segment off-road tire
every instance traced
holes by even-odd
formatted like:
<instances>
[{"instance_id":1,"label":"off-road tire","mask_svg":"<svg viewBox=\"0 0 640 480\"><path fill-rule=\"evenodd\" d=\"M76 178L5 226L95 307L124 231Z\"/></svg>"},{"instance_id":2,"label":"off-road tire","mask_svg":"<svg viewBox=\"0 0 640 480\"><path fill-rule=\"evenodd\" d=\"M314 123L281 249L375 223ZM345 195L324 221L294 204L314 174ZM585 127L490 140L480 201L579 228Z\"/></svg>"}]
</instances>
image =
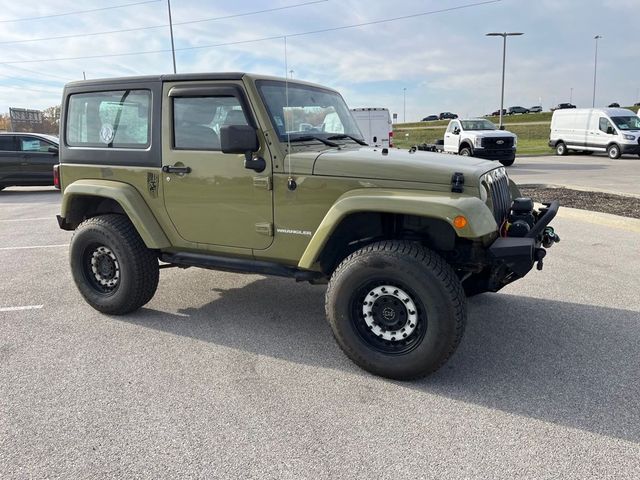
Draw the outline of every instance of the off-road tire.
<instances>
[{"instance_id":1,"label":"off-road tire","mask_svg":"<svg viewBox=\"0 0 640 480\"><path fill-rule=\"evenodd\" d=\"M439 369L455 351L462 337L466 321L466 298L460 282L452 268L436 253L417 244L403 241L383 241L368 245L353 253L341 262L330 279L326 295L326 314L337 343L349 358L362 368L374 374L398 380L408 380L422 377ZM379 346L376 342L382 343L382 339L362 327L367 325L361 308L368 303L361 300L369 297L365 292L375 285L389 285L397 287L407 294L417 307L417 325L411 336L398 342L387 342L390 346ZM401 352L401 346L405 343L413 347Z\"/></svg>"},{"instance_id":2,"label":"off-road tire","mask_svg":"<svg viewBox=\"0 0 640 480\"><path fill-rule=\"evenodd\" d=\"M98 216L85 220L77 227L71 240L70 253L70 261L72 274L78 289L87 302L95 309L105 314L121 315L135 311L150 301L156 291L159 279L159 269L157 253L147 248L129 219L124 215L108 214ZM117 270L116 283L114 287L102 286L94 269L92 252L94 257L108 251L108 257L115 257L112 262Z\"/></svg>"},{"instance_id":3,"label":"off-road tire","mask_svg":"<svg viewBox=\"0 0 640 480\"><path fill-rule=\"evenodd\" d=\"M564 156L568 154L568 150L565 143L563 142L558 142L555 147L556 155L560 156Z\"/></svg>"},{"instance_id":4,"label":"off-road tire","mask_svg":"<svg viewBox=\"0 0 640 480\"><path fill-rule=\"evenodd\" d=\"M515 162L515 158L512 158L508 159L504 159L498 161L504 166L511 166Z\"/></svg>"},{"instance_id":5,"label":"off-road tire","mask_svg":"<svg viewBox=\"0 0 640 480\"><path fill-rule=\"evenodd\" d=\"M610 159L619 159L621 156L621 152L620 147L616 144L612 144L607 147L607 154Z\"/></svg>"},{"instance_id":6,"label":"off-road tire","mask_svg":"<svg viewBox=\"0 0 640 480\"><path fill-rule=\"evenodd\" d=\"M472 156L472 153L470 148L468 147L464 147L460 149L459 155L464 156Z\"/></svg>"}]
</instances>

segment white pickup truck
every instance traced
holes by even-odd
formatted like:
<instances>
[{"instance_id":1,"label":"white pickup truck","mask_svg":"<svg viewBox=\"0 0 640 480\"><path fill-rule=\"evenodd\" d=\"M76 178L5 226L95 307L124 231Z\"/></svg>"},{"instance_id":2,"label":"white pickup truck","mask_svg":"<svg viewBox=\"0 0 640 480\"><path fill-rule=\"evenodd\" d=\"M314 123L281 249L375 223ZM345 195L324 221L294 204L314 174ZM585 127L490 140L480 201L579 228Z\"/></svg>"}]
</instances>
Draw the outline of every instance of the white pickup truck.
<instances>
[{"instance_id":1,"label":"white pickup truck","mask_svg":"<svg viewBox=\"0 0 640 480\"><path fill-rule=\"evenodd\" d=\"M445 133L444 140L433 144L423 144L416 147L421 150L437 151L492 160L496 160L506 166L512 165L515 159L517 140L517 136L509 131L498 129L496 125L485 119L455 119L450 121Z\"/></svg>"}]
</instances>

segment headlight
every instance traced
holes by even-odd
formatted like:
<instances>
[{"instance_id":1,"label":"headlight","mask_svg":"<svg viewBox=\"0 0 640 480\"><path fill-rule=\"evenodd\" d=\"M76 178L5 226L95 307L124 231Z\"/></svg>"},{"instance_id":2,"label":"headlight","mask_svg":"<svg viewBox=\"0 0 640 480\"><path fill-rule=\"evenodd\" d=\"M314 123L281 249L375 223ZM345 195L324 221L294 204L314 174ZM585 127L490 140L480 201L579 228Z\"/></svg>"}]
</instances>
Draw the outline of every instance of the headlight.
<instances>
[{"instance_id":1,"label":"headlight","mask_svg":"<svg viewBox=\"0 0 640 480\"><path fill-rule=\"evenodd\" d=\"M513 142L514 147L517 146L517 142L518 138L516 137L514 137L514 144Z\"/></svg>"},{"instance_id":2,"label":"headlight","mask_svg":"<svg viewBox=\"0 0 640 480\"><path fill-rule=\"evenodd\" d=\"M476 137L474 141L474 146L477 148L482 147L482 137Z\"/></svg>"},{"instance_id":3,"label":"headlight","mask_svg":"<svg viewBox=\"0 0 640 480\"><path fill-rule=\"evenodd\" d=\"M633 140L631 141L635 140L635 136L633 135L629 135L625 134L623 135L624 139L629 140Z\"/></svg>"}]
</instances>

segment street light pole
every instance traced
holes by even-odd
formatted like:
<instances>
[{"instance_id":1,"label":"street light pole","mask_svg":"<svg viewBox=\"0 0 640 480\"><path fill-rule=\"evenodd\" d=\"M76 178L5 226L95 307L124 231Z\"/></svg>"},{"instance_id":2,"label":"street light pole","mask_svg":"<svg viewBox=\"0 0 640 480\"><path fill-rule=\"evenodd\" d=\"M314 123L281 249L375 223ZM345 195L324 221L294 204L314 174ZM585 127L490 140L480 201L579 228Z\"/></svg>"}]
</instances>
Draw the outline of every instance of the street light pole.
<instances>
[{"instance_id":1,"label":"street light pole","mask_svg":"<svg viewBox=\"0 0 640 480\"><path fill-rule=\"evenodd\" d=\"M593 93L592 108L596 107L595 106L596 88L597 68L598 48L598 40L604 37L601 36L603 35L597 35L594 37L595 43L595 50L594 71Z\"/></svg>"},{"instance_id":2,"label":"street light pole","mask_svg":"<svg viewBox=\"0 0 640 480\"><path fill-rule=\"evenodd\" d=\"M572 97L573 91L573 87L571 87L570 90L570 102L568 103L572 103Z\"/></svg>"},{"instance_id":3,"label":"street light pole","mask_svg":"<svg viewBox=\"0 0 640 480\"><path fill-rule=\"evenodd\" d=\"M173 68L173 73L175 74L177 73L176 64L175 50L174 41L173 29L171 11L170 0L167 0L168 12L170 30L171 46L172 50Z\"/></svg>"},{"instance_id":4,"label":"street light pole","mask_svg":"<svg viewBox=\"0 0 640 480\"><path fill-rule=\"evenodd\" d=\"M502 71L501 94L501 100L499 114L499 128L503 128L504 94L505 75L506 53L506 40L508 36L519 36L524 34L520 32L505 32L501 33L497 32L487 33L486 36L499 36L503 37L503 54Z\"/></svg>"},{"instance_id":5,"label":"street light pole","mask_svg":"<svg viewBox=\"0 0 640 480\"><path fill-rule=\"evenodd\" d=\"M406 123L406 88L403 88L403 123Z\"/></svg>"}]
</instances>

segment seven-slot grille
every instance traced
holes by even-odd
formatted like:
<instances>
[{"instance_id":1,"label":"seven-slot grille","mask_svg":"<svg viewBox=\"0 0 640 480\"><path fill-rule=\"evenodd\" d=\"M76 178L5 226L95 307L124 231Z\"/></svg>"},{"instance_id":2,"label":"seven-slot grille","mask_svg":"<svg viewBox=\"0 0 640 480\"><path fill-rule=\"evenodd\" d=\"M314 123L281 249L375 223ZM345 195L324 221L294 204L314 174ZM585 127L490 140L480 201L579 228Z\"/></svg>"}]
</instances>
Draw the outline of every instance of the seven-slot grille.
<instances>
[{"instance_id":1,"label":"seven-slot grille","mask_svg":"<svg viewBox=\"0 0 640 480\"><path fill-rule=\"evenodd\" d=\"M504 220L508 217L512 202L508 178L504 168L499 168L486 174L485 177L491 198L494 217L499 227L503 224Z\"/></svg>"},{"instance_id":2,"label":"seven-slot grille","mask_svg":"<svg viewBox=\"0 0 640 480\"><path fill-rule=\"evenodd\" d=\"M482 145L484 148L495 149L505 149L512 148L514 143L513 137L482 137Z\"/></svg>"}]
</instances>

